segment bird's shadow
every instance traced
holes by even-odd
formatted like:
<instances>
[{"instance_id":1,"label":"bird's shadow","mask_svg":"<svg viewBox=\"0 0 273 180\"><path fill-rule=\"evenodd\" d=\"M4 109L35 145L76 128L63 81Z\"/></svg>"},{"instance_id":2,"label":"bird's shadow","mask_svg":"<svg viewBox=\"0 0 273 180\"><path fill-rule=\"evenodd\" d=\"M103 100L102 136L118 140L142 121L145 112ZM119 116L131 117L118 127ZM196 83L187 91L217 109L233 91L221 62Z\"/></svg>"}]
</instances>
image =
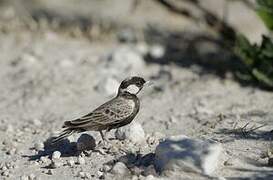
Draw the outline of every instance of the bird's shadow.
<instances>
[{"instance_id":1,"label":"bird's shadow","mask_svg":"<svg viewBox=\"0 0 273 180\"><path fill-rule=\"evenodd\" d=\"M21 157L25 157L29 159L29 161L34 161L38 160L43 156L51 156L54 151L58 151L61 152L61 156L64 157L68 157L79 156L80 152L77 149L77 147L76 142L71 142L67 139L64 139L54 144L51 143L51 137L44 142L44 148L43 150L39 150L37 154L33 155L24 155ZM29 148L32 149L36 149L33 147Z\"/></svg>"}]
</instances>

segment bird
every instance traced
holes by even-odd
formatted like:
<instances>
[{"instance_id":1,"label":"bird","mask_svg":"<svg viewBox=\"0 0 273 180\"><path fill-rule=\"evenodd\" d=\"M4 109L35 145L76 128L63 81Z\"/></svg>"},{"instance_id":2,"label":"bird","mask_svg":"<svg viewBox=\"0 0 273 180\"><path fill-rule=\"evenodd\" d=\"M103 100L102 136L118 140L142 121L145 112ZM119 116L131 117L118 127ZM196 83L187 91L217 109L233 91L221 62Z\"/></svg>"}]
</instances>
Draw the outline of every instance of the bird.
<instances>
[{"instance_id":1,"label":"bird","mask_svg":"<svg viewBox=\"0 0 273 180\"><path fill-rule=\"evenodd\" d=\"M100 134L103 141L109 141L105 137L106 132L108 132L113 129L116 129L131 123L138 113L140 108L140 101L136 95L141 91L143 87L151 82L144 80L144 78L136 76L132 76L123 80L120 85L118 89L117 95L112 99L103 104L91 112L79 118L69 121L65 121L62 128L64 128L61 133L57 136L52 138L51 144L54 144L59 141L75 133L79 133L87 131L99 131ZM105 134L102 132L105 131Z\"/></svg>"}]
</instances>

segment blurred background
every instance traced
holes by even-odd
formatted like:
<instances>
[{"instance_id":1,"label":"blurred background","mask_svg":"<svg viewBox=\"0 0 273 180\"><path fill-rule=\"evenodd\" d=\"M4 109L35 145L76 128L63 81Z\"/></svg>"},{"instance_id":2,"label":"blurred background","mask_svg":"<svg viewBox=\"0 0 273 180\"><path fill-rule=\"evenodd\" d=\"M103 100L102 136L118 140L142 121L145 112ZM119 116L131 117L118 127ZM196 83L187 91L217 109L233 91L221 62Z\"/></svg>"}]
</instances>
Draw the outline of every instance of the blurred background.
<instances>
[{"instance_id":1,"label":"blurred background","mask_svg":"<svg viewBox=\"0 0 273 180\"><path fill-rule=\"evenodd\" d=\"M267 43L265 39L270 37L270 29L272 29L272 2L268 0L206 0L202 1L196 0L153 0L149 1L139 0L127 0L129 1L117 0L110 1L104 0L82 0L78 1L72 0L45 1L41 0L1 0L1 33L30 31L32 33L51 33L72 38L80 38L85 39L91 42L98 41L117 41L121 43L133 43L144 42L148 45L159 45L162 50L162 56L156 58L148 56L144 57L147 62L165 64L174 63L184 66L189 66L193 64L199 65L206 70L224 77L226 72L231 72L243 83L257 83L258 86L271 89L273 85L272 78L272 56L267 56L259 59L269 59L266 63L264 60L258 60L261 52L251 53L252 51L266 51L264 47L259 47L263 43L268 45L270 52L271 40ZM259 44L255 50L255 43ZM262 35L265 35L264 40Z\"/></svg>"}]
</instances>

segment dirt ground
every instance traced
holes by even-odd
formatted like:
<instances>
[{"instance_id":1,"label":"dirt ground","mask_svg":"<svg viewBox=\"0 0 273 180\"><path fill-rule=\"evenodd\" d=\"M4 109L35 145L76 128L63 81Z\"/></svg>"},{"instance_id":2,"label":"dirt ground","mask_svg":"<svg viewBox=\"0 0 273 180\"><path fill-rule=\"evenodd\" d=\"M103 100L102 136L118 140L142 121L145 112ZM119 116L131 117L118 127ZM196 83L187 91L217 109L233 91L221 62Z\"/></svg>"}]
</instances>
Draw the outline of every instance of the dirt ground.
<instances>
[{"instance_id":1,"label":"dirt ground","mask_svg":"<svg viewBox=\"0 0 273 180\"><path fill-rule=\"evenodd\" d=\"M71 160L76 162L81 155L73 151L73 143L52 149L39 148L52 134L61 128L63 121L73 119L89 112L113 96L98 88L110 77L114 77L118 82L131 75L139 75L154 82L154 86L146 89L140 93L141 109L135 120L141 124L147 136L157 133L165 137L182 134L196 138L212 139L222 144L223 148L223 161L211 177L192 174L189 179L267 179L273 178L272 167L268 166L267 152L272 146L272 135L273 93L253 86L240 84L229 72L218 68L218 64L207 67L204 63L197 63L193 60L205 53L206 58L210 57L214 60L222 57L227 59L233 56L223 54L218 48L211 44L203 44L206 48L200 49L200 54L192 59L187 54L178 58L182 63L171 62L162 64L161 61L153 60L140 52L147 50L156 60L157 55L161 57L162 52L168 53L165 43L150 44L142 40L125 43L118 41L115 35L125 31L104 32L97 34L98 38L91 39L81 34L58 31L51 28L41 28L34 30L1 23L0 44L0 139L0 179L100 179L116 179L113 175L105 173L101 170L106 164L125 155L121 153L101 155L95 152L88 156L84 156L85 163L80 163L70 166L65 163ZM121 49L125 49L124 53L136 52L141 61L139 63L133 62L131 68L123 68L128 62L118 64L110 58ZM238 28L246 33L256 42L259 38L258 34L265 32L261 24L255 30L239 23ZM55 149L62 152L61 165L53 168L50 165L50 156ZM143 155L154 152L156 147L144 145L135 145L133 150ZM198 30L191 24L176 17L182 23L181 28ZM12 16L12 9L5 8L4 17ZM131 175L126 178L146 179L144 175ZM99 141L100 137L98 132L87 132ZM181 43L181 54L188 52L183 47L188 41ZM76 142L80 135L76 135L70 138L70 142ZM192 34L184 31L186 39L191 39ZM240 18L251 18L254 14L246 14ZM88 172L89 176L81 176L81 172ZM164 25L170 27L168 23L175 24L176 20L169 22ZM139 18L133 18L134 22L138 22ZM151 17L149 21L158 22ZM43 156L49 159L43 162ZM175 176L167 179L176 179ZM209 1L213 6L215 2ZM222 71L225 76L220 76ZM133 16L138 16L139 12ZM109 135L114 137L113 133Z\"/></svg>"}]
</instances>

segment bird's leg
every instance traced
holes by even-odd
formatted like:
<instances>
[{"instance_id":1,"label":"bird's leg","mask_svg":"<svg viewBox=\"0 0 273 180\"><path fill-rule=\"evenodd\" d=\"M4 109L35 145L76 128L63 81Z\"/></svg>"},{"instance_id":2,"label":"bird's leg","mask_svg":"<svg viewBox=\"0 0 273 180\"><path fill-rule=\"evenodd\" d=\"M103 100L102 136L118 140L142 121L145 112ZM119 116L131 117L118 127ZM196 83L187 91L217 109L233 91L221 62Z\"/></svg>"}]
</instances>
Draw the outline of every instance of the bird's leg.
<instances>
[{"instance_id":1,"label":"bird's leg","mask_svg":"<svg viewBox=\"0 0 273 180\"><path fill-rule=\"evenodd\" d=\"M99 131L102 139L104 141L105 140L104 135L102 131Z\"/></svg>"},{"instance_id":2,"label":"bird's leg","mask_svg":"<svg viewBox=\"0 0 273 180\"><path fill-rule=\"evenodd\" d=\"M107 130L104 134L102 131L99 131L102 139L103 140L99 142L99 145L106 146L110 143L109 142L107 138L107 133L106 135Z\"/></svg>"}]
</instances>

